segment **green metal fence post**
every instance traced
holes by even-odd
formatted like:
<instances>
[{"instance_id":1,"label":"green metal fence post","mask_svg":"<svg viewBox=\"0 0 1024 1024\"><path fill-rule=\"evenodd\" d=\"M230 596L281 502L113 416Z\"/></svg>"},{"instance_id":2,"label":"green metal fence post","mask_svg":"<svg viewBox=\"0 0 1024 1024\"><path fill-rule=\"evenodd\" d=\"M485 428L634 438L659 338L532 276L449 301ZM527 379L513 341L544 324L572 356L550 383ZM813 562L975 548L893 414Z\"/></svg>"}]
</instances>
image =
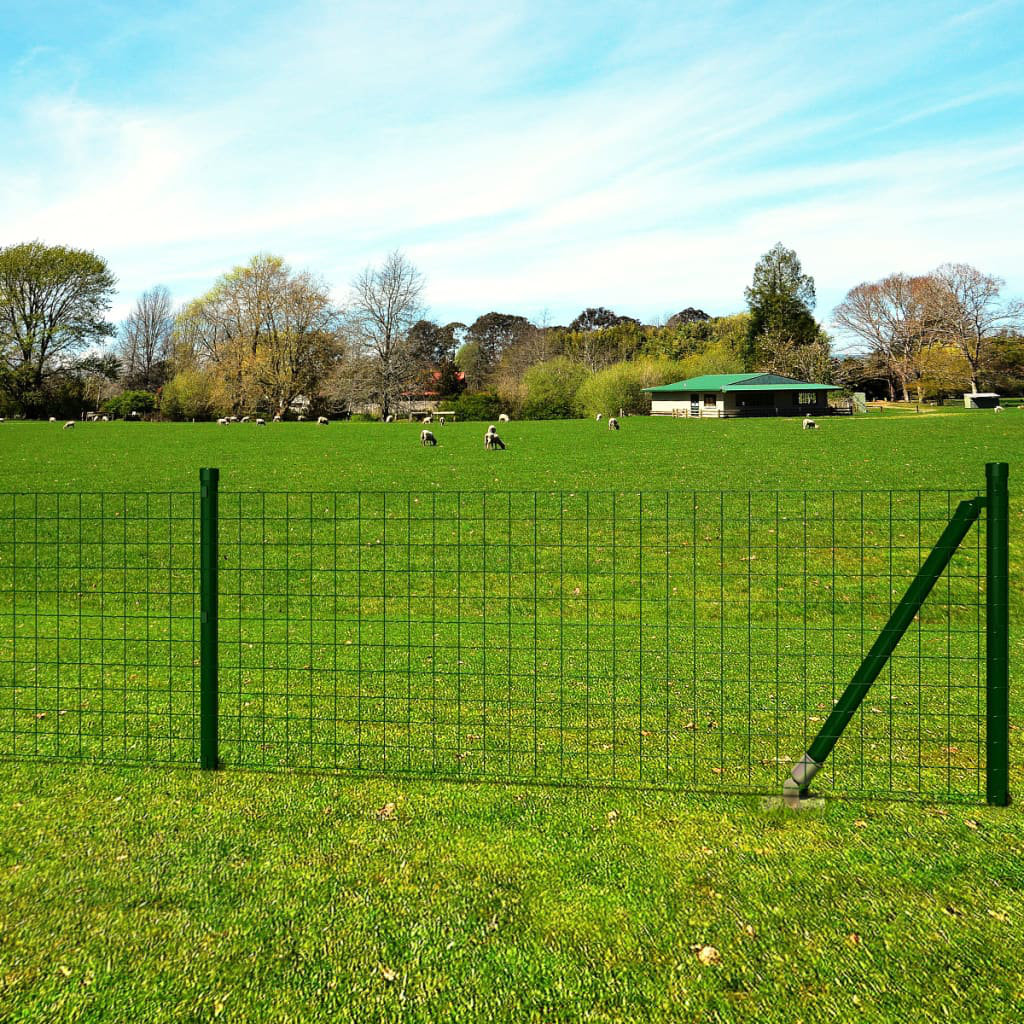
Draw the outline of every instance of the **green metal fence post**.
<instances>
[{"instance_id":1,"label":"green metal fence post","mask_svg":"<svg viewBox=\"0 0 1024 1024\"><path fill-rule=\"evenodd\" d=\"M200 472L200 599L201 625L200 650L201 671L200 686L200 761L202 770L213 770L219 768L218 747L218 495L219 468L202 468Z\"/></svg>"},{"instance_id":2,"label":"green metal fence post","mask_svg":"<svg viewBox=\"0 0 1024 1024\"><path fill-rule=\"evenodd\" d=\"M990 805L1005 806L1009 804L1009 616L1008 463L987 463L986 468L986 619L986 800Z\"/></svg>"}]
</instances>

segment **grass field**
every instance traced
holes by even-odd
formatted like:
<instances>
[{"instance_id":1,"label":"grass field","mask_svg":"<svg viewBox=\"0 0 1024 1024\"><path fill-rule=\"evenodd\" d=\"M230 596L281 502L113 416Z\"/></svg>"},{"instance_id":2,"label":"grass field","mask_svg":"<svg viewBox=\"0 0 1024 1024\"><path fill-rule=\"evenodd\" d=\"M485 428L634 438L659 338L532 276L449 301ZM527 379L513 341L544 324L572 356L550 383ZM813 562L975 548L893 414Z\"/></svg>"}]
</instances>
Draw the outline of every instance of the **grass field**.
<instances>
[{"instance_id":1,"label":"grass field","mask_svg":"<svg viewBox=\"0 0 1024 1024\"><path fill-rule=\"evenodd\" d=\"M7 762L0 768L0 1016L13 1019L1018 1020L1024 980L1017 937L1022 913L1024 823L1015 809L831 800L825 809L796 818L762 809L757 798L233 770L211 778L186 770ZM238 533L221 539L240 567L244 553L268 547L265 505L258 517L246 492L390 492L448 502L455 488L468 495L538 492L571 503L584 492L763 495L778 489L982 488L985 461L1010 461L1013 490L1024 419L982 413L895 414L823 421L820 431L802 433L797 422L627 420L616 435L591 422L508 424L506 452L483 452L478 424L447 424L437 449L420 449L415 424L241 425L80 424L73 433L50 424L0 424L0 490L194 491L201 464L219 467L229 497L221 504ZM585 636L622 621L615 701L601 689L601 665L591 665L588 740L579 750L601 750L603 714L621 711L613 744L629 771L649 764L653 771L672 760L662 753L677 707L661 686L649 694L647 726L632 719L641 683L625 629L645 595L644 612L670 623L652 644L695 645L702 636L696 618L676 638L673 576L658 571L656 584L628 562L615 582L623 617L600 620L605 595L596 574ZM429 734L445 756L455 747L460 774L491 757L492 764L509 764L522 694L506 687L483 715L490 742L476 731L478 718L420 735L410 728L427 695L407 655L403 663L378 666L409 684L384 718L408 752L421 751ZM318 564L314 517L298 539L310 562L284 570L307 570L294 594L284 587L295 620L336 656L340 591L316 591L317 571L337 579L338 565ZM242 600L258 579L225 573L227 699L239 731L226 727L227 750L244 750L246 655ZM271 764L337 764L338 738L301 734L293 747L273 737L256 760ZM511 637L531 610L529 592L507 594L489 674L513 678ZM380 613L411 615L414 561L399 563L404 592L355 590L357 602ZM607 528L607 515L585 521L596 557L645 518L643 499L622 530ZM271 696L293 700L311 662L275 666L286 681ZM562 659L539 677L553 684L587 645L562 638ZM513 579L514 532L500 533L510 560L489 563L502 586ZM409 550L421 538L414 515L387 543ZM820 675L856 662L856 651L833 647ZM482 546L472 514L455 539L466 552ZM1012 503L1012 567L1021 565L1020 505ZM730 765L720 728L708 749L720 770ZM259 576L261 621L280 590ZM797 748L811 708L794 705ZM276 757L275 748L319 751L322 757ZM751 647L738 677L770 652ZM719 602L748 622L753 604ZM745 711L762 706L766 694L742 694ZM312 683L297 715L307 715L320 684ZM465 707L479 713L481 693L465 693ZM36 727L46 745L53 714Z\"/></svg>"}]
</instances>

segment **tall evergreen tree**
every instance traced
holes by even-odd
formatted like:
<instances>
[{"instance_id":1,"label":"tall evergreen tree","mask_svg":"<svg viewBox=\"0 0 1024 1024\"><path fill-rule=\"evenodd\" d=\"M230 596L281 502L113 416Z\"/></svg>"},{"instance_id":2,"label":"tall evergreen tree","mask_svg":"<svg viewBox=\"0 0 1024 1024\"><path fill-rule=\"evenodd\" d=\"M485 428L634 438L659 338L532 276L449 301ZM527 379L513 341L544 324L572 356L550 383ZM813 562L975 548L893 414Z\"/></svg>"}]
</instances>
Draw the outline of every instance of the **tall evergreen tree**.
<instances>
[{"instance_id":1,"label":"tall evergreen tree","mask_svg":"<svg viewBox=\"0 0 1024 1024\"><path fill-rule=\"evenodd\" d=\"M790 348L814 344L820 340L819 329L812 312L815 302L814 280L810 275L804 274L797 254L780 242L762 256L755 267L752 284L744 291L751 317L744 360L749 369L758 369L760 364L772 361L779 346Z\"/></svg>"}]
</instances>

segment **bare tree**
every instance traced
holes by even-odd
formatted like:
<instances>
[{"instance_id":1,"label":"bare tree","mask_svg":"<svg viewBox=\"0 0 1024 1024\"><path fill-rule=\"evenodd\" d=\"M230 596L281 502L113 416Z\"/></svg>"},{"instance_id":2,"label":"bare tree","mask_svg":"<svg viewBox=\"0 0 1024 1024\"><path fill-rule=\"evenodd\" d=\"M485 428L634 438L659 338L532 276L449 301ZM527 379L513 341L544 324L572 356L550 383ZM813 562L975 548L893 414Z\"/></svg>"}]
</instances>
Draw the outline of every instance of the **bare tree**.
<instances>
[{"instance_id":1,"label":"bare tree","mask_svg":"<svg viewBox=\"0 0 1024 1024\"><path fill-rule=\"evenodd\" d=\"M413 325L422 318L425 311L421 298L423 287L423 276L402 253L396 250L391 253L380 267L366 267L352 282L350 300L346 310L346 319L353 340L369 359L373 369L373 397L380 405L381 415L386 417L392 412L402 393L410 387L422 372L423 367L412 355L409 337Z\"/></svg>"},{"instance_id":2,"label":"bare tree","mask_svg":"<svg viewBox=\"0 0 1024 1024\"><path fill-rule=\"evenodd\" d=\"M883 362L890 376L899 386L904 401L909 400L909 384L920 376L920 357L922 350L934 337L930 327L929 302L932 286L930 278L896 273L878 282L860 284L848 292L844 300L833 312L833 321L836 326L857 336L867 343L869 352Z\"/></svg>"},{"instance_id":3,"label":"bare tree","mask_svg":"<svg viewBox=\"0 0 1024 1024\"><path fill-rule=\"evenodd\" d=\"M946 263L930 274L931 287L928 296L931 328L941 340L954 346L962 355L970 368L971 391L978 391L979 377L987 356L990 338L1003 329L1014 329L1021 323L1024 305L1018 301L999 304L1000 293L1006 282L997 277L985 274L970 265L959 263Z\"/></svg>"},{"instance_id":4,"label":"bare tree","mask_svg":"<svg viewBox=\"0 0 1024 1024\"><path fill-rule=\"evenodd\" d=\"M118 353L122 366L122 379L126 387L154 390L166 380L172 354L171 340L174 328L174 315L170 293L166 287L159 285L143 293L119 329Z\"/></svg>"}]
</instances>

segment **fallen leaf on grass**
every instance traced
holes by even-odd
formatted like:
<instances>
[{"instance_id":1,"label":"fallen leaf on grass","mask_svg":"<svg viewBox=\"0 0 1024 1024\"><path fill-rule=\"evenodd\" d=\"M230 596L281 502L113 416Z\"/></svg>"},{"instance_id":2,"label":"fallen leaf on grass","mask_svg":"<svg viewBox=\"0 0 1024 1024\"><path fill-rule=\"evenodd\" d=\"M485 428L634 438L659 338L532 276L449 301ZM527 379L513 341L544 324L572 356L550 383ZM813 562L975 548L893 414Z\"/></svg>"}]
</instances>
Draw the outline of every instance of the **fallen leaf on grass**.
<instances>
[{"instance_id":1,"label":"fallen leaf on grass","mask_svg":"<svg viewBox=\"0 0 1024 1024\"><path fill-rule=\"evenodd\" d=\"M35 717L37 720L46 718L46 712L44 711L45 712L40 712L35 715Z\"/></svg>"},{"instance_id":2,"label":"fallen leaf on grass","mask_svg":"<svg viewBox=\"0 0 1024 1024\"><path fill-rule=\"evenodd\" d=\"M1008 915L1000 911L993 910L989 909L987 912L990 917L999 922L1005 922L1009 920Z\"/></svg>"},{"instance_id":3,"label":"fallen leaf on grass","mask_svg":"<svg viewBox=\"0 0 1024 1024\"><path fill-rule=\"evenodd\" d=\"M395 817L396 808L394 803L388 802L375 812L380 821L391 820Z\"/></svg>"},{"instance_id":4,"label":"fallen leaf on grass","mask_svg":"<svg viewBox=\"0 0 1024 1024\"><path fill-rule=\"evenodd\" d=\"M59 965L58 970L65 978L70 977L72 973L71 969L64 965Z\"/></svg>"},{"instance_id":5,"label":"fallen leaf on grass","mask_svg":"<svg viewBox=\"0 0 1024 1024\"><path fill-rule=\"evenodd\" d=\"M394 983L398 978L398 972L386 965L380 964L379 969L381 976L386 983Z\"/></svg>"},{"instance_id":6,"label":"fallen leaf on grass","mask_svg":"<svg viewBox=\"0 0 1024 1024\"><path fill-rule=\"evenodd\" d=\"M721 956L718 949L709 945L696 944L690 948L696 953L698 961L705 966L717 965L721 963Z\"/></svg>"},{"instance_id":7,"label":"fallen leaf on grass","mask_svg":"<svg viewBox=\"0 0 1024 1024\"><path fill-rule=\"evenodd\" d=\"M964 823L967 827L973 830L978 830L980 826L979 822L973 819L966 819Z\"/></svg>"},{"instance_id":8,"label":"fallen leaf on grass","mask_svg":"<svg viewBox=\"0 0 1024 1024\"><path fill-rule=\"evenodd\" d=\"M853 947L859 946L862 940L859 934L854 932L849 934L846 939L847 944Z\"/></svg>"},{"instance_id":9,"label":"fallen leaf on grass","mask_svg":"<svg viewBox=\"0 0 1024 1024\"><path fill-rule=\"evenodd\" d=\"M853 822L855 828L866 828L868 824L865 820L858 819Z\"/></svg>"},{"instance_id":10,"label":"fallen leaf on grass","mask_svg":"<svg viewBox=\"0 0 1024 1024\"><path fill-rule=\"evenodd\" d=\"M607 813L607 819L609 826L613 826L618 819L619 815L616 810L612 810Z\"/></svg>"},{"instance_id":11,"label":"fallen leaf on grass","mask_svg":"<svg viewBox=\"0 0 1024 1024\"><path fill-rule=\"evenodd\" d=\"M756 930L753 925L749 924L743 925L743 932L751 938L756 937Z\"/></svg>"}]
</instances>

